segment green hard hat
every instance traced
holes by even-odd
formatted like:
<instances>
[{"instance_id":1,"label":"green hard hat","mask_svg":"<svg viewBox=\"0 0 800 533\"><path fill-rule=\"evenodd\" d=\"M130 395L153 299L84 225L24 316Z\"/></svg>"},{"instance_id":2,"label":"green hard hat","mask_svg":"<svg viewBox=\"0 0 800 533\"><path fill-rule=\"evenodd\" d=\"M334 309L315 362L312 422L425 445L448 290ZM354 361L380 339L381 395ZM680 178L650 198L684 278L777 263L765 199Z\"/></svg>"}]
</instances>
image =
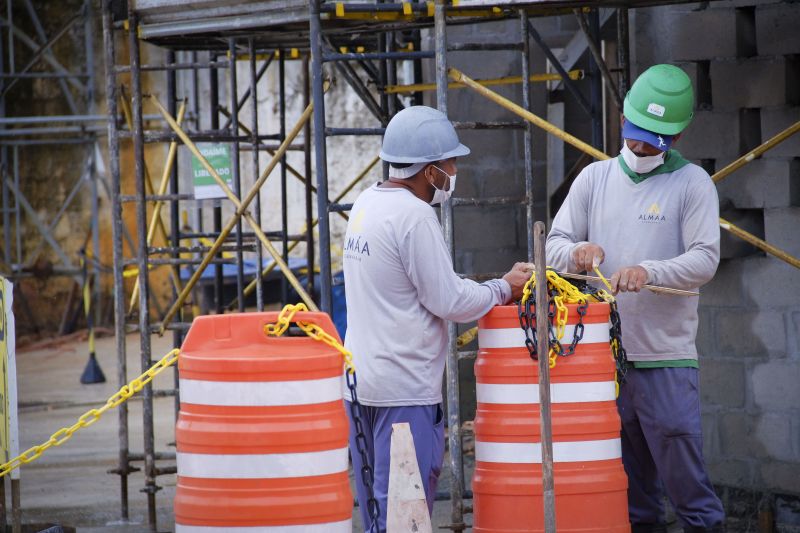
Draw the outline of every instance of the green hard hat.
<instances>
[{"instance_id":1,"label":"green hard hat","mask_svg":"<svg viewBox=\"0 0 800 533\"><path fill-rule=\"evenodd\" d=\"M657 133L668 135L678 134L687 127L693 116L694 94L691 82L687 74L681 68L668 64L658 64L649 68L637 78L625 98L623 111L625 118L641 128Z\"/></svg>"}]
</instances>

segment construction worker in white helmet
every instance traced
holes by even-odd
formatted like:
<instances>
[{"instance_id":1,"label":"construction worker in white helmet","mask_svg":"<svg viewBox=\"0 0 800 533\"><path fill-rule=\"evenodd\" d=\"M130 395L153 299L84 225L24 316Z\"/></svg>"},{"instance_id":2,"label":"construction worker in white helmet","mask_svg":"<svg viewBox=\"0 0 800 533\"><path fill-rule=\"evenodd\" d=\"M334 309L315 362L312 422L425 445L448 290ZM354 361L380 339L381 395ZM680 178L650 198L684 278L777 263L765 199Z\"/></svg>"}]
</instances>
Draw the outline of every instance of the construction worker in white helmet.
<instances>
[{"instance_id":1,"label":"construction worker in white helmet","mask_svg":"<svg viewBox=\"0 0 800 533\"><path fill-rule=\"evenodd\" d=\"M379 508L378 524L373 523L369 511L368 492L361 479L362 460L357 450L355 430L350 405L346 410L351 418L350 444L361 515L366 531L385 531L392 423L409 422L428 505L431 512L444 452L444 419L442 407L442 381L447 349L447 321L470 322L484 316L494 305L503 305L519 297L532 269L528 263L518 263L502 278L480 283L460 278L455 272L434 206L450 198L456 186L457 157L468 155L470 150L460 142L454 128L444 114L427 106L412 106L397 113L386 127L380 157L389 164L389 179L362 192L353 206L345 238L343 264L347 305L347 331L344 345L353 353L358 375L357 388L368 460L374 470L374 492ZM344 390L344 399L350 400L349 392Z\"/></svg>"},{"instance_id":2,"label":"construction worker in white helmet","mask_svg":"<svg viewBox=\"0 0 800 533\"><path fill-rule=\"evenodd\" d=\"M698 376L698 358L695 342L698 324L698 298L639 292L645 283L694 291L712 279L719 262L720 233L718 219L719 204L716 189L708 173L682 157L672 146L693 118L694 96L690 79L679 67L663 64L650 67L634 83L624 101L621 154L616 158L590 164L578 175L554 220L547 242L548 265L573 272L591 271L598 266L611 275L610 282L617 296L624 342L629 363L617 402L622 424L622 458L628 478L629 513L633 533L666 533L664 498L665 493L686 532L724 532L724 509L710 482L703 459Z\"/></svg>"}]
</instances>

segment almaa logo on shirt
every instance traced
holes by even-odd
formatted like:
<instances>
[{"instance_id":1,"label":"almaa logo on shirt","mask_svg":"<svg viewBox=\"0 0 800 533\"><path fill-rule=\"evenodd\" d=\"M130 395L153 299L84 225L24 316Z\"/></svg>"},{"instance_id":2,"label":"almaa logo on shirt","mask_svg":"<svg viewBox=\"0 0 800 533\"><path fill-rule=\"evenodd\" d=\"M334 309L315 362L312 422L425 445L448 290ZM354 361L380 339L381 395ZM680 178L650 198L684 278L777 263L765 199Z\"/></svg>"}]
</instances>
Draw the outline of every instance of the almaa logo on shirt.
<instances>
[{"instance_id":1,"label":"almaa logo on shirt","mask_svg":"<svg viewBox=\"0 0 800 533\"><path fill-rule=\"evenodd\" d=\"M646 212L639 215L638 220L647 223L660 223L666 221L666 217L661 214L661 209L657 203L653 203L647 210Z\"/></svg>"},{"instance_id":2,"label":"almaa logo on shirt","mask_svg":"<svg viewBox=\"0 0 800 533\"><path fill-rule=\"evenodd\" d=\"M363 220L366 212L362 209L352 218L349 226L344 249L344 256L348 258L360 261L362 256L369 256L370 252L367 239L363 239L360 234L363 230ZM355 237L350 233L356 233Z\"/></svg>"}]
</instances>

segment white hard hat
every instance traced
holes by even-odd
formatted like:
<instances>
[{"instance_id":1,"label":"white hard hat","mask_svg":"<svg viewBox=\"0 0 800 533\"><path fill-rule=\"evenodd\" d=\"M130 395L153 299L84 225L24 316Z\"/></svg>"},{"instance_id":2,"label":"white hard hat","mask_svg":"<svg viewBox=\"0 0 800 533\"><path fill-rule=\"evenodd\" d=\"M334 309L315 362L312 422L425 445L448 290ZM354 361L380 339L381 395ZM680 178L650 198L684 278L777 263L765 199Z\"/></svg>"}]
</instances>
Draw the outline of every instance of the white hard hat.
<instances>
[{"instance_id":1,"label":"white hard hat","mask_svg":"<svg viewBox=\"0 0 800 533\"><path fill-rule=\"evenodd\" d=\"M433 162L470 154L470 149L460 143L454 127L442 112L427 106L412 106L398 112L391 120L386 129L380 154L381 159L390 163L422 163Z\"/></svg>"}]
</instances>

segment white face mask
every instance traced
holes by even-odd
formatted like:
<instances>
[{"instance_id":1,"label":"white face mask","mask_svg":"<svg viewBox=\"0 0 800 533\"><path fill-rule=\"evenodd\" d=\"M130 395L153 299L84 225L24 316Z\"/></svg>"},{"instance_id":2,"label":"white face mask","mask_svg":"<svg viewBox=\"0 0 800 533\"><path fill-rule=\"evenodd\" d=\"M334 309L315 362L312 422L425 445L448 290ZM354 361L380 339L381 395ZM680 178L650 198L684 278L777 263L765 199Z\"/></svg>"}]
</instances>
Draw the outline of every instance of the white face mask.
<instances>
[{"instance_id":1,"label":"white face mask","mask_svg":"<svg viewBox=\"0 0 800 533\"><path fill-rule=\"evenodd\" d=\"M430 184L434 186L435 190L432 200L430 202L431 205L441 204L450 198L455 189L456 181L456 174L451 175L435 165L431 165L449 178L449 188L445 190L437 188L433 183Z\"/></svg>"},{"instance_id":2,"label":"white face mask","mask_svg":"<svg viewBox=\"0 0 800 533\"><path fill-rule=\"evenodd\" d=\"M638 174L645 174L652 171L664 163L664 152L654 156L638 156L628 148L627 141L623 139L623 143L621 153L626 164L632 171Z\"/></svg>"}]
</instances>

